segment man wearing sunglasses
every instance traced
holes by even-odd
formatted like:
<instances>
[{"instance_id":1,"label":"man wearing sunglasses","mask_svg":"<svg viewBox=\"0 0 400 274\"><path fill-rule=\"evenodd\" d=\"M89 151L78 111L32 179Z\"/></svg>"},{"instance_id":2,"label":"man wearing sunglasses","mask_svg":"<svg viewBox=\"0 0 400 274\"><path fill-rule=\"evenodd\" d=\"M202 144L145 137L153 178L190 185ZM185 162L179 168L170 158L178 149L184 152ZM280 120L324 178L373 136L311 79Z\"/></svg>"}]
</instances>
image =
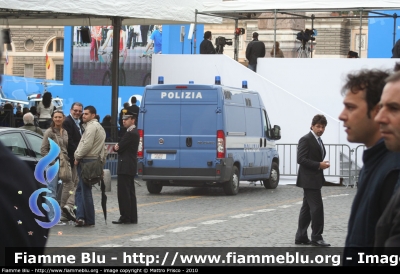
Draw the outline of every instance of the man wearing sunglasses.
<instances>
[{"instance_id":1,"label":"man wearing sunglasses","mask_svg":"<svg viewBox=\"0 0 400 274\"><path fill-rule=\"evenodd\" d=\"M73 194L68 198L72 200L70 204L75 204L75 192L77 185L78 181L77 168L74 164L74 154L77 148L81 138L83 131L83 129L80 124L80 117L83 111L83 106L80 102L75 102L71 105L70 114L65 119L63 123L63 128L67 131L68 135L68 145L67 150L70 161L72 173L72 180L74 184ZM76 221L74 209L67 205L62 208L63 212L63 216L69 220Z\"/></svg>"}]
</instances>

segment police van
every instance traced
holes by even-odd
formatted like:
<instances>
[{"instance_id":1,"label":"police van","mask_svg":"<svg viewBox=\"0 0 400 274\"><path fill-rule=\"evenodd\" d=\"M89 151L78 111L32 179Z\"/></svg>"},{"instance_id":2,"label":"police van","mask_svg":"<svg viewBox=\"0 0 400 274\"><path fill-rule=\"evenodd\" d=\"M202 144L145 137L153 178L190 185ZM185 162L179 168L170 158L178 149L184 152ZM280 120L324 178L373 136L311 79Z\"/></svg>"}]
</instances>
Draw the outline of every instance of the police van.
<instances>
[{"instance_id":1,"label":"police van","mask_svg":"<svg viewBox=\"0 0 400 274\"><path fill-rule=\"evenodd\" d=\"M138 128L140 139L138 154L138 176L146 182L148 191L154 194L160 193L164 186L221 186L227 195L237 195L240 181L261 181L266 189L275 189L279 182L279 156L275 146L275 141L281 138L279 125L271 126L267 113L259 93L243 88L235 88L219 85L204 85L194 84L172 85L159 84L146 86L142 98L138 123Z\"/></svg>"}]
</instances>

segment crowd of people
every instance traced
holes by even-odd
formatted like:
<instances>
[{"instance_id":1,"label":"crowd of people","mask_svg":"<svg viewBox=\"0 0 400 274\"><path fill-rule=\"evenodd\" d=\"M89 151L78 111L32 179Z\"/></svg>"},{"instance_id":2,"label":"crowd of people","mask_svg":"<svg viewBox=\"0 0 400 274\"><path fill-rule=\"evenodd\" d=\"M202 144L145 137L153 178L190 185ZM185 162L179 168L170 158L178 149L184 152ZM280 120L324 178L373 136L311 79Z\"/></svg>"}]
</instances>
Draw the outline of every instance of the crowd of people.
<instances>
[{"instance_id":1,"label":"crowd of people","mask_svg":"<svg viewBox=\"0 0 400 274\"><path fill-rule=\"evenodd\" d=\"M50 139L60 148L60 169L65 167L67 175L59 176L60 172L48 182L47 187L50 191L46 195L58 202L62 211L60 220L55 225L65 225L69 221L75 222L75 227L95 227L95 218L91 184L86 183L82 176L82 165L96 161L99 157L104 166L106 160L107 152L105 145L107 134L103 124L111 122L111 116L107 115L101 125L98 121L99 117L94 106L85 106L78 102L74 102L71 106L69 115L65 115L62 110L56 109L51 111L50 125L43 134L43 140L41 146L41 156L46 156L51 150ZM131 101L135 106L126 106L130 111L122 111L121 122L126 130L121 136L120 140L113 148L119 154L118 177L118 195L121 216L119 220L112 222L116 224L137 223L137 210L134 181L136 173L136 159L139 137L136 127L138 108L136 104L136 98L132 97ZM25 124L23 128L37 132L42 131L34 122L34 115L29 112L23 116ZM47 218L51 221L55 219L55 209L47 199L49 209Z\"/></svg>"},{"instance_id":2,"label":"crowd of people","mask_svg":"<svg viewBox=\"0 0 400 274\"><path fill-rule=\"evenodd\" d=\"M53 121L52 115L57 109L52 102L52 94L49 92L45 92L41 101L39 102L38 106L31 106L31 108L21 107L21 104L14 104L10 102L3 102L0 106L0 126L7 127L12 127L30 129L34 129L35 132L42 135L44 131L48 129ZM100 117L97 113L96 118L101 124L106 134L106 142L114 142L119 140L126 131L123 125L122 115L127 109L137 114L139 110L136 104L136 97L132 97L131 102L132 105L125 103L118 120L120 125L117 128L118 136L113 138L112 135L112 129L116 126L112 124L112 119L111 115L105 115L101 122ZM82 126L82 114L78 119Z\"/></svg>"}]
</instances>

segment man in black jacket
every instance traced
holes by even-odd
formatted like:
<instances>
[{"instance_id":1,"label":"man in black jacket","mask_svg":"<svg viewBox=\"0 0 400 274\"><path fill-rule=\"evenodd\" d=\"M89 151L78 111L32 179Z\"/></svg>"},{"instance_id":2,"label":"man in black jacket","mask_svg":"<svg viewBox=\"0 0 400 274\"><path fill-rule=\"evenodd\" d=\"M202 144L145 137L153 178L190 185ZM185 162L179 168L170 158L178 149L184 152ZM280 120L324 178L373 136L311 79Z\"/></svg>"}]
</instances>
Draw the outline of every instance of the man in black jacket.
<instances>
[{"instance_id":1,"label":"man in black jacket","mask_svg":"<svg viewBox=\"0 0 400 274\"><path fill-rule=\"evenodd\" d=\"M122 108L119 114L119 118L118 120L120 128L119 129L119 141L126 132L126 128L123 125L123 121L122 117L128 112L129 104L129 102L125 102L123 105L123 110Z\"/></svg>"},{"instance_id":2,"label":"man in black jacket","mask_svg":"<svg viewBox=\"0 0 400 274\"><path fill-rule=\"evenodd\" d=\"M304 194L303 203L300 212L298 222L298 229L295 236L295 244L311 245L324 247L331 246L324 241L322 236L324 227L324 214L322 197L321 193L321 189L325 181L323 170L330 166L328 161L324 161L326 151L324 146L320 137L324 133L327 121L324 115L319 114L314 116L311 125L311 131L299 140L297 156L297 161L299 165L298 178L297 176L296 186L303 188ZM307 234L307 230L311 223L312 230L310 242Z\"/></svg>"},{"instance_id":3,"label":"man in black jacket","mask_svg":"<svg viewBox=\"0 0 400 274\"><path fill-rule=\"evenodd\" d=\"M132 105L127 108L128 112L132 112L136 117L135 121L135 125L137 128L137 123L139 115L139 108L136 104L137 102L137 98L134 96L132 96L130 100Z\"/></svg>"},{"instance_id":4,"label":"man in black jacket","mask_svg":"<svg viewBox=\"0 0 400 274\"><path fill-rule=\"evenodd\" d=\"M248 45L246 49L246 58L248 61L248 68L256 72L257 64L257 58L261 58L265 57L265 44L261 41L258 40L258 33L254 31L253 35L253 39Z\"/></svg>"},{"instance_id":5,"label":"man in black jacket","mask_svg":"<svg viewBox=\"0 0 400 274\"><path fill-rule=\"evenodd\" d=\"M70 115L66 116L66 117L63 123L63 128L67 131L68 135L68 145L67 150L70 161L72 174L72 180L74 184L74 188L73 192L68 199L67 204L62 209L65 217L69 220L75 221L75 216L74 209L67 205L70 204L75 204L75 192L77 185L78 181L77 168L74 164L74 154L79 143L83 132L80 122L80 117L82 113L83 109L83 105L78 102L74 102L71 106L70 111Z\"/></svg>"},{"instance_id":6,"label":"man in black jacket","mask_svg":"<svg viewBox=\"0 0 400 274\"><path fill-rule=\"evenodd\" d=\"M127 130L119 142L114 147L114 151L118 152L118 167L117 171L118 177L117 193L120 213L120 218L116 221L112 221L113 224L129 224L131 223L136 224L138 220L137 209L137 204L135 190L135 183L134 179L136 174L137 166L137 153L139 142L139 135L135 125L136 115L131 112L126 112L124 116L122 117L124 126Z\"/></svg>"},{"instance_id":7,"label":"man in black jacket","mask_svg":"<svg viewBox=\"0 0 400 274\"><path fill-rule=\"evenodd\" d=\"M200 47L200 54L216 54L216 51L211 41L212 37L212 35L211 31L206 31L204 34L204 40L201 42Z\"/></svg>"}]
</instances>

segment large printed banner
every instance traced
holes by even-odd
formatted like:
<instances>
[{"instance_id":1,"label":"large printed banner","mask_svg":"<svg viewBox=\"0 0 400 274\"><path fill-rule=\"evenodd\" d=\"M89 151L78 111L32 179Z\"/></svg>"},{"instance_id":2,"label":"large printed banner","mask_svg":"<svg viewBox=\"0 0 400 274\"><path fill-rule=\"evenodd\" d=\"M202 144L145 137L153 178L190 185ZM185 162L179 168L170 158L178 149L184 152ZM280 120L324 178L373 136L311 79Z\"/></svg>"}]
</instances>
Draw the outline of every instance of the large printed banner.
<instances>
[{"instance_id":1,"label":"large printed banner","mask_svg":"<svg viewBox=\"0 0 400 274\"><path fill-rule=\"evenodd\" d=\"M112 26L80 26L74 27L73 38L73 55L72 84L77 85L111 85L111 68L112 54L113 32ZM146 49L153 29L155 29L153 25L122 25L120 32L119 71L119 86L143 86L150 84L151 60L151 54L144 54L144 52L151 53L152 46L148 52ZM84 43L85 34L88 34L87 29L90 29L90 43Z\"/></svg>"}]
</instances>

